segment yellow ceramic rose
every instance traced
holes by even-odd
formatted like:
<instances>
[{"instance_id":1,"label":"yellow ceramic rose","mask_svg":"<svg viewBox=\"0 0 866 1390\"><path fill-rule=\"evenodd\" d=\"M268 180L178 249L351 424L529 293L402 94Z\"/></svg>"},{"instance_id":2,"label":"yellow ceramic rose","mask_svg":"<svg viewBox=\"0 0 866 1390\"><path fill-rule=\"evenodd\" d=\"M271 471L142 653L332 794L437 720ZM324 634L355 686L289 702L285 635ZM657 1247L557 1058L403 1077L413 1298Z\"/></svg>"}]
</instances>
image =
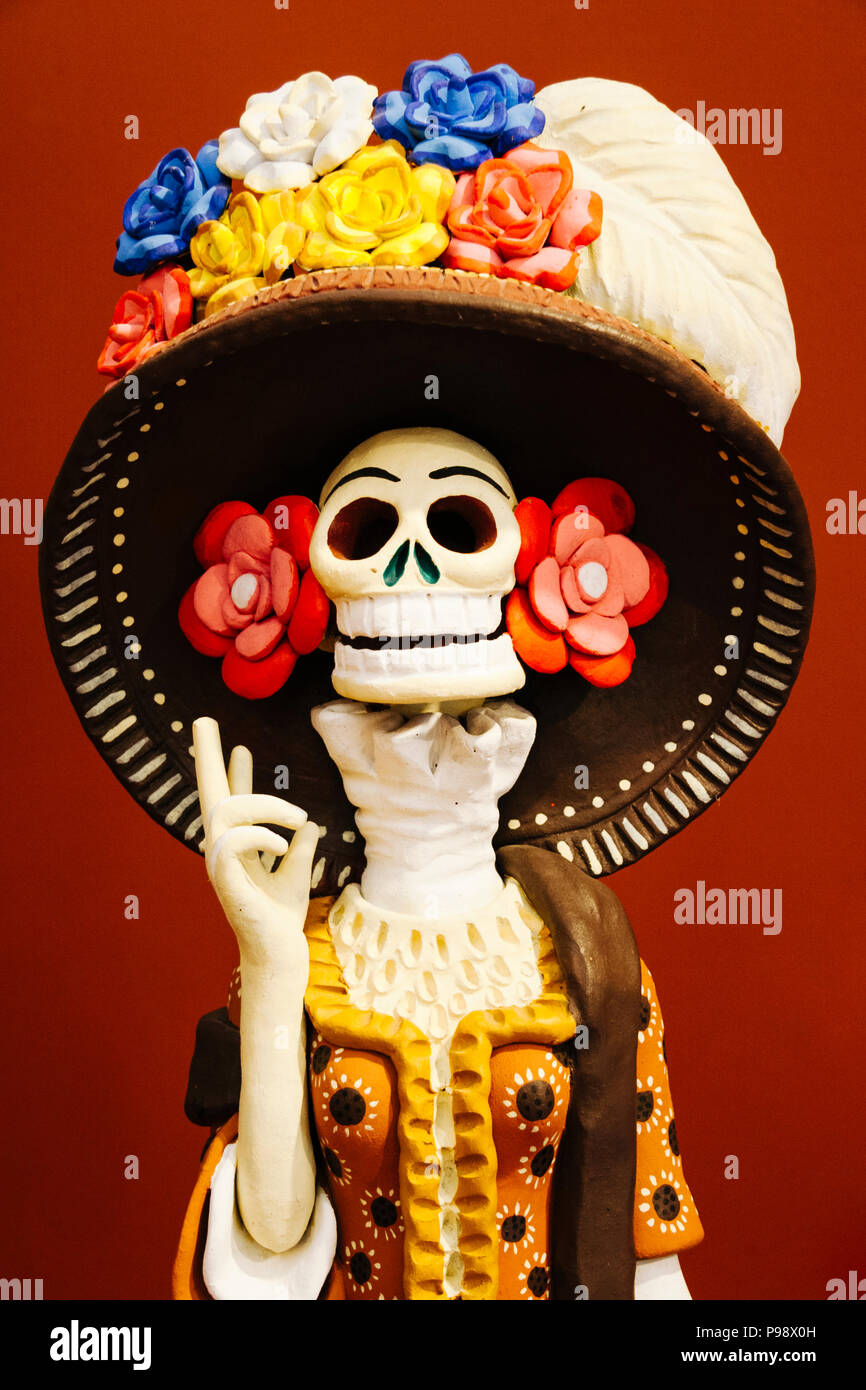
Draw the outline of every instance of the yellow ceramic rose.
<instances>
[{"instance_id":1,"label":"yellow ceramic rose","mask_svg":"<svg viewBox=\"0 0 866 1390\"><path fill-rule=\"evenodd\" d=\"M449 234L443 224L455 185L454 176L445 168L431 164L412 169L396 140L363 148L340 167L296 194L297 217L308 236L297 259L298 267L306 271L333 267L362 265L423 265L435 260L449 243Z\"/></svg>"},{"instance_id":2,"label":"yellow ceramic rose","mask_svg":"<svg viewBox=\"0 0 866 1390\"><path fill-rule=\"evenodd\" d=\"M190 287L194 298L205 300L204 314L209 316L230 304L246 298L265 286L276 282L291 268L304 241L305 230L298 224L294 196L289 192L274 193L259 197L246 191L233 195L219 220L202 223L190 243L190 251L196 268L190 272Z\"/></svg>"}]
</instances>

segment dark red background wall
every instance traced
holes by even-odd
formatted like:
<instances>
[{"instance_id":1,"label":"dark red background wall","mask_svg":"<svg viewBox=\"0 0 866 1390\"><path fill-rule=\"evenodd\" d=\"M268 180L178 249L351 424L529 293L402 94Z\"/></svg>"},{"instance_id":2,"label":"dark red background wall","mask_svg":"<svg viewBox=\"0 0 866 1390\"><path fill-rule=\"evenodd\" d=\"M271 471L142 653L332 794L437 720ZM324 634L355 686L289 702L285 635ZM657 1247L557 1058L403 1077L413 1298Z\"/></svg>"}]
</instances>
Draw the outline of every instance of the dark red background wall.
<instances>
[{"instance_id":1,"label":"dark red background wall","mask_svg":"<svg viewBox=\"0 0 866 1390\"><path fill-rule=\"evenodd\" d=\"M753 145L720 150L777 255L797 333L804 387L784 443L813 517L820 580L814 634L801 680L777 729L745 777L691 829L615 880L661 990L685 1165L708 1235L683 1262L696 1298L825 1299L827 1280L866 1268L862 1062L864 885L863 614L866 537L828 536L824 524L827 499L866 487L862 431L862 86L864 8L853 0L798 7L787 0L590 0L586 11L565 0L536 5L477 0L443 5L292 0L287 12L264 0L121 5L105 0L60 6L47 0L7 1L0 23L4 68L2 383L6 400L0 494L44 498L77 427L102 385L93 368L121 282L110 270L124 198L171 146L197 146L235 123L247 97L312 69L360 74L383 90L398 85L407 61L462 50L476 67L507 60L540 85L590 74L641 84L673 108L709 106L783 109L783 149L772 158ZM174 1243L204 1136L182 1116L186 1072L197 1016L222 1002L235 945L207 886L203 864L138 811L92 749L62 691L41 626L36 548L0 535L3 997L0 1276L42 1278L46 1298L166 1298ZM782 888L785 926L774 938L753 927L675 926L672 893L701 879L709 885ZM124 897L139 894L141 919L124 920ZM124 140L123 120L138 115L140 140ZM124 1157L138 1155L140 1179L124 1179ZM726 1155L739 1156L739 1180L724 1179Z\"/></svg>"}]
</instances>

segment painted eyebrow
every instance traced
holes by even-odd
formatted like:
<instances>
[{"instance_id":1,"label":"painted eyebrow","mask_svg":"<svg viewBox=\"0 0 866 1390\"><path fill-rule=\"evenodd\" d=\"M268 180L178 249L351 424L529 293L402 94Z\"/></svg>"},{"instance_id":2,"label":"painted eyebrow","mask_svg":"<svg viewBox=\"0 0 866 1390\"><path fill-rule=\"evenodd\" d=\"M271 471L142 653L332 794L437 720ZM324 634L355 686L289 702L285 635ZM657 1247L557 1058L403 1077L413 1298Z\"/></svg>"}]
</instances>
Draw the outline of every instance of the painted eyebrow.
<instances>
[{"instance_id":1,"label":"painted eyebrow","mask_svg":"<svg viewBox=\"0 0 866 1390\"><path fill-rule=\"evenodd\" d=\"M323 500L323 506L340 487L358 478L365 477L375 477L392 481L399 482L400 480L397 476L378 467L371 466L359 469L347 475L337 483Z\"/></svg>"},{"instance_id":2,"label":"painted eyebrow","mask_svg":"<svg viewBox=\"0 0 866 1390\"><path fill-rule=\"evenodd\" d=\"M501 485L484 472L467 466L453 465L434 470L428 475L432 479L440 479L458 475L472 476L487 482L508 499L508 493Z\"/></svg>"}]
</instances>

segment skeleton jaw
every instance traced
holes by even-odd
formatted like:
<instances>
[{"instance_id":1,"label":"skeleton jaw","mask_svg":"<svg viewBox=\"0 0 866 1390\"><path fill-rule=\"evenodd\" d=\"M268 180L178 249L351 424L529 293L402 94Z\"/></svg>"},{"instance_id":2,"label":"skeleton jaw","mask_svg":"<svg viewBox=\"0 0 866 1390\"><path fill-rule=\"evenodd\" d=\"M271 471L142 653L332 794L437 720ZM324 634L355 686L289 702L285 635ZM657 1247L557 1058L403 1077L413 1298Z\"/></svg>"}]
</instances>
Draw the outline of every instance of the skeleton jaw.
<instances>
[{"instance_id":1,"label":"skeleton jaw","mask_svg":"<svg viewBox=\"0 0 866 1390\"><path fill-rule=\"evenodd\" d=\"M335 645L334 689L345 698L376 703L420 703L467 698L479 700L516 691L525 684L525 675L502 621L502 594L479 594L425 590L336 600L336 620L341 637Z\"/></svg>"}]
</instances>

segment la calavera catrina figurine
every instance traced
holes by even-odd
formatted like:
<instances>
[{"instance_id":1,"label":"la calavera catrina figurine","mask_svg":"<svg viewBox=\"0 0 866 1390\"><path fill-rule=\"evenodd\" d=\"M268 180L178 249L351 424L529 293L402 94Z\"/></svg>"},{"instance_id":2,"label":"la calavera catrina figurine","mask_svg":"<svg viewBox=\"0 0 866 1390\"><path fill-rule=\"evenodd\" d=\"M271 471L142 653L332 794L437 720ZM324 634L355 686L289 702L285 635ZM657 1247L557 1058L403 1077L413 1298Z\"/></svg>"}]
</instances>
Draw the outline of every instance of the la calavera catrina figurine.
<instances>
[{"instance_id":1,"label":"la calavera catrina figurine","mask_svg":"<svg viewBox=\"0 0 866 1390\"><path fill-rule=\"evenodd\" d=\"M772 254L713 147L641 89L593 79L536 87L506 63L477 71L455 54L409 65L400 87L380 94L361 78L310 73L251 99L239 123L195 154L173 149L126 201L115 269L142 278L119 300L99 366L114 382L86 418L60 473L47 511L40 577L49 638L65 686L95 746L144 809L203 859L240 951L227 1002L199 1021L186 1101L188 1117L212 1131L174 1262L176 1299L688 1299L677 1256L704 1234L683 1169L657 991L616 894L602 880L683 830L746 768L783 707L805 651L814 585L809 531L798 489L777 445L799 386L790 319Z\"/></svg>"}]
</instances>

